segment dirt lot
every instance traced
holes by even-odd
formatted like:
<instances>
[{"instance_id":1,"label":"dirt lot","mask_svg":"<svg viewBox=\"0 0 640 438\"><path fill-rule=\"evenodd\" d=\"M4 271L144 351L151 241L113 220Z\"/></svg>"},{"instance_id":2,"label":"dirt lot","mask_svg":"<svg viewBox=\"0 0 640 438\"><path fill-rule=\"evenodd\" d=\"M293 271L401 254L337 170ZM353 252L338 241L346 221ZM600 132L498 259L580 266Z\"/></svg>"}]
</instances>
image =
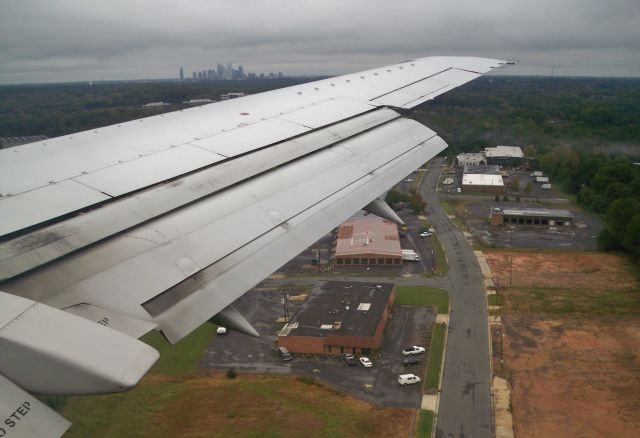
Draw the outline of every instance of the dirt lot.
<instances>
[{"instance_id":1,"label":"dirt lot","mask_svg":"<svg viewBox=\"0 0 640 438\"><path fill-rule=\"evenodd\" d=\"M494 361L494 371L507 377L512 387L512 400L515 434L519 437L597 436L636 437L640 426L640 293L631 267L622 259L610 254L586 253L532 253L493 251L485 253L494 273L505 279L511 274L512 287L499 291L504 334L503 341L499 343L501 331L494 338L494 350L504 361L504 368Z\"/></svg>"}]
</instances>

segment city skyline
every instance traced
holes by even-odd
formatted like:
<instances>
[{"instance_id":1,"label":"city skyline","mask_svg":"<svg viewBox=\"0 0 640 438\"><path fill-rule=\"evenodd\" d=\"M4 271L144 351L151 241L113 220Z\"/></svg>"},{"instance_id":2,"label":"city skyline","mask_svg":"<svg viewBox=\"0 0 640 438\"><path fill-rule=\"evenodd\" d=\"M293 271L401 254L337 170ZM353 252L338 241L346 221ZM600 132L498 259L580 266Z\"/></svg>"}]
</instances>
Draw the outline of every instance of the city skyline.
<instances>
[{"instance_id":1,"label":"city skyline","mask_svg":"<svg viewBox=\"0 0 640 438\"><path fill-rule=\"evenodd\" d=\"M545 0L533 3L502 0L438 2L408 1L398 5L380 1L322 2L284 0L276 5L250 0L241 3L224 0L213 2L195 1L188 9L175 2L160 0L151 12L144 1L125 2L115 0L107 5L91 2L81 3L65 0L44 3L33 0L3 3L0 18L0 84L15 83L174 78L179 66L188 66L189 72L212 68L205 60L220 59L250 63L254 72L285 72L289 75L336 75L415 58L438 55L475 56L520 60L519 64L497 74L559 76L623 76L640 77L640 8L631 0L614 0L604 3L593 0L567 0L561 3ZM141 26L140 16L149 18Z\"/></svg>"}]
</instances>

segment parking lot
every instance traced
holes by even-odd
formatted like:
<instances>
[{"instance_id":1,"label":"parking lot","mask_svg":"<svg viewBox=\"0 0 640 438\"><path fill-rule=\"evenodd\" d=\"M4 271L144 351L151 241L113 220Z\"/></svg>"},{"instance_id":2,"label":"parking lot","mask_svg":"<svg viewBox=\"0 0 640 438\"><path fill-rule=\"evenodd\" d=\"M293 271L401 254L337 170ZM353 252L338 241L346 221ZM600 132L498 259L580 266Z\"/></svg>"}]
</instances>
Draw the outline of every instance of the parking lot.
<instances>
[{"instance_id":1,"label":"parking lot","mask_svg":"<svg viewBox=\"0 0 640 438\"><path fill-rule=\"evenodd\" d=\"M294 374L313 377L335 388L377 405L415 408L420 406L422 395L422 385L400 386L397 382L398 374L413 373L423 378L426 365L426 355L421 355L423 360L419 366L403 367L402 347L417 345L425 347L427 351L436 316L434 308L407 306L394 306L393 312L385 330L381 347L376 355L370 356L374 367L348 366L337 356L319 355L294 355L292 362L284 362L276 354L276 333L283 325L274 321L283 315L282 291L258 291L252 290L233 304L248 319L261 335L258 339L230 331L226 335L214 337L202 356L199 366L203 369L225 370L232 367L239 372ZM289 302L289 313L295 313L297 305ZM296 291L288 291L294 296Z\"/></svg>"}]
</instances>

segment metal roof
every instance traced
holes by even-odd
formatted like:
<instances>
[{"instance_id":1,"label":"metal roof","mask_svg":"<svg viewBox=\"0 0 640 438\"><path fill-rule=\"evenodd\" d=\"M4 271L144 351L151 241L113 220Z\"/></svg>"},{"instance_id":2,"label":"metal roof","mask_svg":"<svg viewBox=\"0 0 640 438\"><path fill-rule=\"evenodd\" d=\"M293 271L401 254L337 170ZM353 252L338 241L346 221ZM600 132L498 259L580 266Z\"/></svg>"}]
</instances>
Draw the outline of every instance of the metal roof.
<instances>
[{"instance_id":1,"label":"metal roof","mask_svg":"<svg viewBox=\"0 0 640 438\"><path fill-rule=\"evenodd\" d=\"M336 257L342 257L355 255L368 254L401 257L401 248L396 224L390 221L382 219L374 215L369 215L364 217L353 217L346 221L340 226L336 246Z\"/></svg>"},{"instance_id":2,"label":"metal roof","mask_svg":"<svg viewBox=\"0 0 640 438\"><path fill-rule=\"evenodd\" d=\"M521 209L515 209L507 208L501 210L505 216L520 216L543 217L570 218L573 218L573 214L569 210L561 209L535 209L531 208Z\"/></svg>"},{"instance_id":3,"label":"metal roof","mask_svg":"<svg viewBox=\"0 0 640 438\"><path fill-rule=\"evenodd\" d=\"M524 155L520 147L510 146L498 146L494 147L485 148L485 153L487 157L496 157L519 158L524 158Z\"/></svg>"}]
</instances>

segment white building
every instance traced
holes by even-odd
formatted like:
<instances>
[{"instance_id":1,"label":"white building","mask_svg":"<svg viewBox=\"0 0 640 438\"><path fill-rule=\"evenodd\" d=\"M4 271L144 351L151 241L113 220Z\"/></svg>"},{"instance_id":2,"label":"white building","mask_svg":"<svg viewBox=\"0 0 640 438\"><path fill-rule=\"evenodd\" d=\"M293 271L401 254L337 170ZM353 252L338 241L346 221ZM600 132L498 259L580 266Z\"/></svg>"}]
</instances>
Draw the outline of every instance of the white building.
<instances>
[{"instance_id":1,"label":"white building","mask_svg":"<svg viewBox=\"0 0 640 438\"><path fill-rule=\"evenodd\" d=\"M510 146L497 146L495 147L485 148L486 164L496 164L500 165L513 160L521 160L525 157L520 147Z\"/></svg>"},{"instance_id":2,"label":"white building","mask_svg":"<svg viewBox=\"0 0 640 438\"><path fill-rule=\"evenodd\" d=\"M462 190L468 192L485 192L500 193L504 192L504 182L501 175L487 174L464 174L462 181Z\"/></svg>"},{"instance_id":3,"label":"white building","mask_svg":"<svg viewBox=\"0 0 640 438\"><path fill-rule=\"evenodd\" d=\"M466 153L457 155L458 164L462 166L486 164L486 158L484 153Z\"/></svg>"}]
</instances>

